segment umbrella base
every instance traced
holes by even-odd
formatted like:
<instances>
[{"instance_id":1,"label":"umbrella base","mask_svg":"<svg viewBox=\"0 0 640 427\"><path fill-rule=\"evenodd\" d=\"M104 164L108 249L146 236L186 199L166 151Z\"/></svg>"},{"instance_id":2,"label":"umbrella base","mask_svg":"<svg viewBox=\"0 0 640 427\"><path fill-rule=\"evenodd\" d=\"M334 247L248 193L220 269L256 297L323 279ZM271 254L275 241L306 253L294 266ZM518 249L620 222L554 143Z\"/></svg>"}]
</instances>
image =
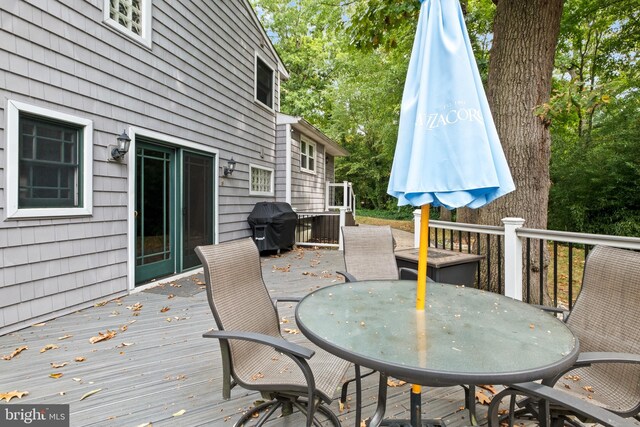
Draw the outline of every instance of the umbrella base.
<instances>
[{"instance_id":1,"label":"umbrella base","mask_svg":"<svg viewBox=\"0 0 640 427\"><path fill-rule=\"evenodd\" d=\"M380 425L382 427L412 427L410 420L394 419L387 419L382 421ZM446 427L444 420L438 419L430 419L426 420L422 420L421 427Z\"/></svg>"}]
</instances>

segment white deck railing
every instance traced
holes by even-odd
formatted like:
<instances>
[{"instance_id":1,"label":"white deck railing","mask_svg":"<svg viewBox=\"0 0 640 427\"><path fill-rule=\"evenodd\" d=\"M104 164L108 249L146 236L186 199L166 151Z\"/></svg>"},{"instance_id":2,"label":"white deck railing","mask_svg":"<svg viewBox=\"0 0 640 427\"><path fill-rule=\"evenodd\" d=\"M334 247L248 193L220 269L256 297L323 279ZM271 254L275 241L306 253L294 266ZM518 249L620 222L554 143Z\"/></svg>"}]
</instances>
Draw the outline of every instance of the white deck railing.
<instances>
[{"instance_id":1,"label":"white deck railing","mask_svg":"<svg viewBox=\"0 0 640 427\"><path fill-rule=\"evenodd\" d=\"M590 245L603 245L629 249L640 250L640 238L557 231L523 228L525 220L520 218L503 218L503 227L470 224L433 220L429 222L429 226L436 229L451 230L482 234L490 234L503 236L504 248L504 265L505 295L522 301L523 267L523 241L528 238L553 241L561 243L572 243ZM415 210L414 215L414 247L419 247L420 210Z\"/></svg>"},{"instance_id":2,"label":"white deck railing","mask_svg":"<svg viewBox=\"0 0 640 427\"><path fill-rule=\"evenodd\" d=\"M353 191L352 184L346 180L341 183L336 183L326 182L325 197L325 208L327 211L340 209L344 208L353 213L355 219L356 205L356 197Z\"/></svg>"}]
</instances>

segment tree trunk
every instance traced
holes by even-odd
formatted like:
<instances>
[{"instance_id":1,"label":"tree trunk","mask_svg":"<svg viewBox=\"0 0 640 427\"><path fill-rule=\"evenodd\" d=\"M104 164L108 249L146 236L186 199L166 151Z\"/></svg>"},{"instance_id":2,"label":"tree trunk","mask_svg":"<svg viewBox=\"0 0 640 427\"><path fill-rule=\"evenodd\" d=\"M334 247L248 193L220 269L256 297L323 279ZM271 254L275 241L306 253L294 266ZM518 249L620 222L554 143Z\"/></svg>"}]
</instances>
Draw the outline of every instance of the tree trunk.
<instances>
[{"instance_id":1,"label":"tree trunk","mask_svg":"<svg viewBox=\"0 0 640 427\"><path fill-rule=\"evenodd\" d=\"M487 87L487 94L499 136L516 185L516 191L495 201L479 211L480 224L501 225L501 218L512 216L525 218L525 227L545 229L547 225L547 213L549 188L550 134L547 123L534 115L534 108L548 101L550 97L553 66L562 10L563 0L530 0L524 1L494 0L497 6L494 22L493 44L491 49ZM532 283L537 283L538 274L547 270L538 263L539 256L534 253L531 269ZM540 297L536 286L532 286L532 300L538 302Z\"/></svg>"}]
</instances>

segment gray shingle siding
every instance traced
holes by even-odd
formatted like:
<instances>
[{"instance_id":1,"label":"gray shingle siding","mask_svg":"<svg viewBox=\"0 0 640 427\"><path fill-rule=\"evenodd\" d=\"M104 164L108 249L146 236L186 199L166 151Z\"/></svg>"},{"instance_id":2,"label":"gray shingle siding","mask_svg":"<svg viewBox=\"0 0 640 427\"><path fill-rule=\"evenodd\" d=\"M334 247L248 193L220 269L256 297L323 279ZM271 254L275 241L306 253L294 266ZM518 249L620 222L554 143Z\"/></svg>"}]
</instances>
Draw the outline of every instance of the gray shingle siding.
<instances>
[{"instance_id":1,"label":"gray shingle siding","mask_svg":"<svg viewBox=\"0 0 640 427\"><path fill-rule=\"evenodd\" d=\"M153 3L152 48L145 47L103 22L103 1L62 0L3 2L0 7L0 184L0 333L23 326L43 317L52 316L128 290L128 222L131 209L128 205L128 168L133 166L133 153L129 153L122 164L106 162L109 144L115 144L115 136L130 125L219 150L220 167L232 156L238 163L232 178L219 178L218 233L220 242L250 235L246 219L255 202L270 198L249 196L249 162L275 168L275 113L254 102L254 65L255 51L277 71L278 61L264 41L265 37L243 0L225 1L189 0ZM9 99L88 119L93 122L93 214L87 217L24 219L6 219L6 107Z\"/></svg>"}]
</instances>

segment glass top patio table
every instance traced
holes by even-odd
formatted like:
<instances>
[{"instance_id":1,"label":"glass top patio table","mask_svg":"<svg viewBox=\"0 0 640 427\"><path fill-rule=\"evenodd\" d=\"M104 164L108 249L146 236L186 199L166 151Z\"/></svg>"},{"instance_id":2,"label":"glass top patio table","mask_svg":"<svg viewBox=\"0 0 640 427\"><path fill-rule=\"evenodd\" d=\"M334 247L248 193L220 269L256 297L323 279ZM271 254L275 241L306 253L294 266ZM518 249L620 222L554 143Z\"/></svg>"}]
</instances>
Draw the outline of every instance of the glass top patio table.
<instances>
[{"instance_id":1,"label":"glass top patio table","mask_svg":"<svg viewBox=\"0 0 640 427\"><path fill-rule=\"evenodd\" d=\"M335 285L317 290L303 298L296 308L296 320L300 329L306 337L320 347L340 357L362 366L368 367L405 381L426 386L441 386L465 384L508 384L551 377L573 364L577 357L579 349L578 341L562 321L537 308L501 295L466 287L428 282L427 287L426 306L423 313L415 309L416 281L363 281Z\"/></svg>"}]
</instances>

